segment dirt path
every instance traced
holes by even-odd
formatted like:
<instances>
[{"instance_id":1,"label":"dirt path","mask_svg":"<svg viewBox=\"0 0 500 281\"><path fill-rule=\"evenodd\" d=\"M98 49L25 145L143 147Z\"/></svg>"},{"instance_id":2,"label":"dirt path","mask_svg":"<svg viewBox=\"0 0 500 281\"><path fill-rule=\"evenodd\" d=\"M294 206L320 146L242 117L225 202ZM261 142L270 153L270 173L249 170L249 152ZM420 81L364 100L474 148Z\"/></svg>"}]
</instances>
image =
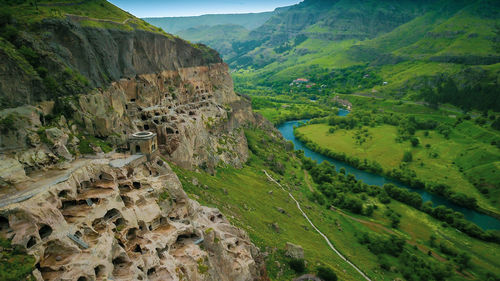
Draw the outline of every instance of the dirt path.
<instances>
[{"instance_id":1,"label":"dirt path","mask_svg":"<svg viewBox=\"0 0 500 281\"><path fill-rule=\"evenodd\" d=\"M76 170L91 163L101 164L105 164L110 161L107 159L88 159L82 158L69 163L70 167L65 170L58 170L40 171L30 176L31 179L16 186L16 190L8 194L1 195L0 204L0 208L7 205L24 201L44 191L54 185L68 180L71 174Z\"/></svg>"},{"instance_id":2,"label":"dirt path","mask_svg":"<svg viewBox=\"0 0 500 281\"><path fill-rule=\"evenodd\" d=\"M270 180L280 187L283 191L288 193L292 200L296 203L297 207L302 214L309 223L317 233L321 235L327 243L330 248L342 259L352 267L361 275L367 280L370 281L372 280L367 276L356 266L341 254L333 245L327 237L327 236L322 233L312 222L307 215L302 209L299 203L290 192L287 192L284 187L271 177L267 172L268 171L263 170L264 174L265 173L269 180Z\"/></svg>"},{"instance_id":3,"label":"dirt path","mask_svg":"<svg viewBox=\"0 0 500 281\"><path fill-rule=\"evenodd\" d=\"M66 14L67 17L75 21L83 21L83 20L99 22L105 23L109 23L119 25L124 25L129 21L133 19L134 18L128 18L122 21L123 22L119 22L109 19L101 19L84 16L71 14Z\"/></svg>"}]
</instances>

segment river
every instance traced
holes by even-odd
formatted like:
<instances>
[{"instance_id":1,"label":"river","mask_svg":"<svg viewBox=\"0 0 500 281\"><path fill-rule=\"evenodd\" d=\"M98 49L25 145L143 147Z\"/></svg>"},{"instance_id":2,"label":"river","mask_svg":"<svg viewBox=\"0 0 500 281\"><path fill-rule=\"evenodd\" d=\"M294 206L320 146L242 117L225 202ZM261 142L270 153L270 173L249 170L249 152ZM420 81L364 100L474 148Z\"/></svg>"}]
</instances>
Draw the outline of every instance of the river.
<instances>
[{"instance_id":1,"label":"river","mask_svg":"<svg viewBox=\"0 0 500 281\"><path fill-rule=\"evenodd\" d=\"M391 183L404 188L408 189L421 195L424 202L431 201L434 206L443 205L463 214L466 219L473 222L483 229L487 230L492 229L496 230L500 229L500 220L473 210L459 206L443 197L432 194L422 189L418 189L412 188L400 182L372 173L360 170L344 162L336 160L313 151L309 149L294 136L293 131L293 127L306 120L296 120L283 123L278 128L284 138L293 142L296 150L303 150L306 156L320 163L324 161L327 161L336 166L337 171L341 168L345 168L346 172L355 175L356 179L361 180L366 184L373 185L382 186L387 183ZM350 112L343 109L339 111L339 116L345 116Z\"/></svg>"}]
</instances>

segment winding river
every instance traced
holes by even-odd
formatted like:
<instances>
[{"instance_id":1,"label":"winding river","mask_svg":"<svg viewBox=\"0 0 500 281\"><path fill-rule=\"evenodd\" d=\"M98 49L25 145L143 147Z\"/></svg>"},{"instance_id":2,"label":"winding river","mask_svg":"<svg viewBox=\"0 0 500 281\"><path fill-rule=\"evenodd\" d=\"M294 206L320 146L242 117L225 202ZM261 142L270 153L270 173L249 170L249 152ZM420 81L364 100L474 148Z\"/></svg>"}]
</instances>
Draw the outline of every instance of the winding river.
<instances>
[{"instance_id":1,"label":"winding river","mask_svg":"<svg viewBox=\"0 0 500 281\"><path fill-rule=\"evenodd\" d=\"M382 186L387 183L391 183L401 187L406 188L421 195L424 202L431 201L434 206L443 205L461 213L464 214L465 218L473 222L485 230L493 229L500 230L500 220L473 210L459 206L443 197L432 194L422 189L418 189L412 188L400 182L375 174L355 168L344 162L336 160L313 151L309 149L294 136L293 131L293 127L306 120L296 120L283 123L278 128L284 138L293 142L296 150L303 150L306 156L320 163L324 161L328 161L336 167L337 171L341 168L345 168L346 172L355 175L356 179L361 180L367 184L372 185ZM338 116L345 116L350 112L346 110L340 110Z\"/></svg>"}]
</instances>

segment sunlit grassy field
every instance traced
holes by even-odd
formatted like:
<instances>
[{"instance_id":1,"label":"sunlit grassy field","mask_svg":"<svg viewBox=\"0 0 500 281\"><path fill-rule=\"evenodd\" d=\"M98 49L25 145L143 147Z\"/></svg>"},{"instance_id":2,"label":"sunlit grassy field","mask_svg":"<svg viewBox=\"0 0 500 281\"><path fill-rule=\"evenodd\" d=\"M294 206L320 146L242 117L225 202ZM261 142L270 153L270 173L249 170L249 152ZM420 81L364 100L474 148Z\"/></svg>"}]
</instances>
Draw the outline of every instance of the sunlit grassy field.
<instances>
[{"instance_id":1,"label":"sunlit grassy field","mask_svg":"<svg viewBox=\"0 0 500 281\"><path fill-rule=\"evenodd\" d=\"M321 146L336 152L343 152L350 156L376 161L387 171L397 168L403 161L404 151L411 151L414 160L407 165L416 172L417 177L429 182L442 183L451 186L453 190L473 196L478 199L478 203L481 207L499 212L498 187L491 186L489 200L473 186L470 179L486 177L489 182L500 182L500 172L498 168L500 161L500 151L489 143L487 138L482 137L481 133L483 129L467 122L456 127L448 140L436 131L417 131L416 136L421 141L418 146L414 147L408 142L396 143L397 128L390 125L383 125L372 128L368 127L368 135L365 142L361 144L356 144L355 139L356 130L337 130L333 133L329 133L330 126L326 124L314 124L299 128L298 132L305 135L309 139ZM486 130L485 134L492 134Z\"/></svg>"}]
</instances>

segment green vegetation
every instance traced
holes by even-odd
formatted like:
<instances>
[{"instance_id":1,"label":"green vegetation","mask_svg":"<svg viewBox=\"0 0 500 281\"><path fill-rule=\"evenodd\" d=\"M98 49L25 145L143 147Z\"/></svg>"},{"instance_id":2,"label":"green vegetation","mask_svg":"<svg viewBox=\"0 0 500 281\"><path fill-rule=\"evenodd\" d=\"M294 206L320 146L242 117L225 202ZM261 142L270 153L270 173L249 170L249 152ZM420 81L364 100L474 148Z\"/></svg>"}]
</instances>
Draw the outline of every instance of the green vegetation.
<instances>
[{"instance_id":1,"label":"green vegetation","mask_svg":"<svg viewBox=\"0 0 500 281\"><path fill-rule=\"evenodd\" d=\"M35 259L33 256L27 255L24 249L20 246L12 246L9 240L7 240L0 238L0 246L2 250L0 252L0 280L11 281L27 280L34 268Z\"/></svg>"},{"instance_id":2,"label":"green vegetation","mask_svg":"<svg viewBox=\"0 0 500 281\"><path fill-rule=\"evenodd\" d=\"M317 269L317 276L323 280L326 281L337 281L337 276L334 271L330 268L325 266L319 266Z\"/></svg>"},{"instance_id":3,"label":"green vegetation","mask_svg":"<svg viewBox=\"0 0 500 281\"><path fill-rule=\"evenodd\" d=\"M14 113L10 113L4 117L0 117L0 132L4 133L2 134L7 134L8 132L13 131L16 129L15 124L19 117L18 115Z\"/></svg>"},{"instance_id":4,"label":"green vegetation","mask_svg":"<svg viewBox=\"0 0 500 281\"><path fill-rule=\"evenodd\" d=\"M255 29L260 26L272 16L275 12L264 12L260 13L236 14L214 14L197 16L187 17L167 17L143 18L146 22L159 27L168 32L180 35L183 32L198 28L228 25L237 25L249 30ZM218 38L222 40L227 38Z\"/></svg>"},{"instance_id":5,"label":"green vegetation","mask_svg":"<svg viewBox=\"0 0 500 281\"><path fill-rule=\"evenodd\" d=\"M290 99L289 97L283 96L276 97L254 96L252 99L252 108L257 112L261 114L274 124L278 125L286 121L301 119L309 119L315 117L327 116L338 111L332 109L327 106L317 105L316 101L307 100L305 97L297 100Z\"/></svg>"},{"instance_id":6,"label":"green vegetation","mask_svg":"<svg viewBox=\"0 0 500 281\"><path fill-rule=\"evenodd\" d=\"M231 222L247 231L252 241L263 250L277 247L278 251L270 251L266 263L271 280L290 280L299 275L290 264L300 272L300 265L296 267L295 262L284 256L284 246L287 241L304 247L306 265L304 272L324 274L333 280L337 275L339 280L359 280L359 275L326 247L324 241L310 227L287 195L266 179L263 169L269 172L294 194L310 218L343 254L371 277L381 280L392 280L400 276L410 280L425 278L432 280L464 280L463 276L457 273L460 267L466 276L474 275L480 278L499 275L497 260L499 245L485 242L468 236L450 227L444 227L442 222L421 211L395 200L379 201L382 195L390 198L382 188L365 186L350 176L333 174L332 167L326 169L324 164L318 166L285 149L286 143L270 137L267 132L254 128L245 131L251 153L249 162L241 169L219 167L214 176L201 172L192 172L173 166L187 193L203 204L219 208ZM442 241L449 241L449 246L458 254L447 261L438 246ZM379 244L385 241L400 252L396 257ZM469 265L466 259L458 258L464 251L470 255ZM318 179L331 177L331 183L318 183ZM359 243L365 232L371 241ZM395 216L400 220L395 229L392 225ZM367 247L372 241L379 241L374 243L382 252L373 247ZM430 245L429 238L432 233L435 237L434 244ZM191 184L194 177L198 179L198 187ZM334 192L327 196L327 192L332 185ZM276 211L277 207L282 208L286 214ZM333 209L332 205L345 211ZM428 250L435 254L429 257ZM204 184L209 188L198 188ZM309 167L309 173L302 170ZM324 267L332 270L319 269Z\"/></svg>"},{"instance_id":7,"label":"green vegetation","mask_svg":"<svg viewBox=\"0 0 500 281\"><path fill-rule=\"evenodd\" d=\"M404 114L381 102L373 106L379 109L362 110L357 108L347 117L333 117L321 120L321 123L301 127L296 130L296 136L307 144L311 148L331 157L347 162L356 167L392 177L418 188L425 188L433 192L447 197L456 203L471 208L477 207L498 213L500 209L497 200L500 191L494 184L500 181L500 171L497 166L500 154L497 146L491 143L500 138L500 134L487 123L481 125L465 116L449 116L445 112L436 110L430 112L422 106L416 105L411 106L414 113ZM359 129L371 136L360 141ZM424 108L425 115L417 113L418 108ZM408 108L409 104L396 106ZM478 167L490 167L487 169L478 169ZM372 99L357 97L368 101Z\"/></svg>"},{"instance_id":8,"label":"green vegetation","mask_svg":"<svg viewBox=\"0 0 500 281\"><path fill-rule=\"evenodd\" d=\"M297 85L288 85L295 79L303 77L316 84L305 92L321 95L326 92L359 94L413 100L423 100L432 105L449 102L466 110L476 109L500 111L500 101L497 94L500 60L498 11L500 7L494 0L457 1L445 0L428 2L400 1L396 4L391 1L350 2L346 1L306 1L274 16L270 20L243 39L232 43L232 49L225 48L220 51L233 69L236 88L241 92L265 89L278 94L302 91ZM307 21L298 21L297 18L307 18Z\"/></svg>"},{"instance_id":9,"label":"green vegetation","mask_svg":"<svg viewBox=\"0 0 500 281\"><path fill-rule=\"evenodd\" d=\"M83 25L103 28L132 29L141 29L152 32L164 32L158 28L153 26L148 23L136 18L132 15L120 9L109 2L104 0L76 1L69 0L51 1L38 1L26 0L14 1L4 0L0 2L3 13L10 15L14 18L21 24L31 25L48 18L59 19L65 18L72 15L77 20L83 21Z\"/></svg>"},{"instance_id":10,"label":"green vegetation","mask_svg":"<svg viewBox=\"0 0 500 281\"><path fill-rule=\"evenodd\" d=\"M103 152L106 153L110 152L114 149L112 144L98 138L94 136L88 135L79 135L78 137L80 141L78 146L80 154L95 154L93 147L100 147Z\"/></svg>"}]
</instances>

